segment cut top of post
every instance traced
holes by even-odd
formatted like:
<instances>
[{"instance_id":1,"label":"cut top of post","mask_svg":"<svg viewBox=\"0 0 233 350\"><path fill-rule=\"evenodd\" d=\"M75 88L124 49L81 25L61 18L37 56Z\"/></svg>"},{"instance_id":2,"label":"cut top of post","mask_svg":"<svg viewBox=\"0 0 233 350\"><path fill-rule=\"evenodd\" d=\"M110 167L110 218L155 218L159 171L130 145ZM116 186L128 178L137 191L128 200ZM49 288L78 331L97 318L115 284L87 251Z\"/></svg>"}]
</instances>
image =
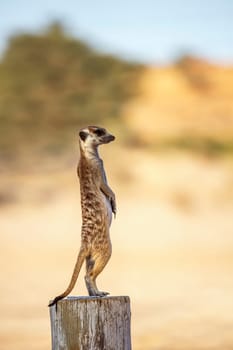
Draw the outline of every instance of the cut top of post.
<instances>
[{"instance_id":1,"label":"cut top of post","mask_svg":"<svg viewBox=\"0 0 233 350\"><path fill-rule=\"evenodd\" d=\"M130 298L127 296L109 296L104 298L94 297L69 297L58 302L56 311L55 305L50 308L50 312L52 336L52 350L71 350L75 349L82 350L131 350L131 345L130 322L131 317L130 306Z\"/></svg>"}]
</instances>

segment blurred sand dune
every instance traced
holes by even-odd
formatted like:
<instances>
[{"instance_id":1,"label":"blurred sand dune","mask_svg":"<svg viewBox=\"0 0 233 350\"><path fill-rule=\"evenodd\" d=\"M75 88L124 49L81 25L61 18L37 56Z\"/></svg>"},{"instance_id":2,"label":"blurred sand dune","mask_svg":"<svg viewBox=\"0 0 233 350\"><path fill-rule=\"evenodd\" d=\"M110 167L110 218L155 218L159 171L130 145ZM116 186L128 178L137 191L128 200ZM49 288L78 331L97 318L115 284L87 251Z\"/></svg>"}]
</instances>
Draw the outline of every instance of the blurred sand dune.
<instances>
[{"instance_id":1,"label":"blurred sand dune","mask_svg":"<svg viewBox=\"0 0 233 350\"><path fill-rule=\"evenodd\" d=\"M214 66L205 61L194 59L184 59L184 63L166 67L148 68L140 75L139 84L139 91L138 96L129 100L124 109L124 120L130 129L136 133L139 140L145 144L152 144L162 142L175 141L181 138L192 138L213 140L223 142L229 142L232 140L233 128L233 67L228 67Z\"/></svg>"}]
</instances>

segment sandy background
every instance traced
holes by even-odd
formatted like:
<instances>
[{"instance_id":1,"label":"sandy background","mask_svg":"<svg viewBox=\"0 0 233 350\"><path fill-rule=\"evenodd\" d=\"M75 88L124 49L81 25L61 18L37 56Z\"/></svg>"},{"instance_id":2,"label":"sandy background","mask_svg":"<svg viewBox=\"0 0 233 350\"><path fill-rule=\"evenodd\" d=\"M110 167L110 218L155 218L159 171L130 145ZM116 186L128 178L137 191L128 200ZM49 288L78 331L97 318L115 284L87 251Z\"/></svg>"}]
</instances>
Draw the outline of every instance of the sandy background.
<instances>
[{"instance_id":1,"label":"sandy background","mask_svg":"<svg viewBox=\"0 0 233 350\"><path fill-rule=\"evenodd\" d=\"M214 159L185 152L159 153L126 148L111 144L101 149L109 181L117 196L118 209L117 218L113 222L111 231L113 254L109 263L97 281L100 289L107 290L113 295L129 295L131 299L133 350L166 349L201 349L224 350L233 349L233 253L233 214L233 164L230 158ZM10 203L2 204L0 219L1 233L0 348L4 350L50 349L50 326L47 304L50 299L65 289L70 278L80 243L80 229L81 223L79 189L76 173L76 156L58 169L50 165L50 171L38 168L31 174L7 174L2 176L2 186L12 190L17 188L17 197ZM86 295L82 271L72 295Z\"/></svg>"}]
</instances>

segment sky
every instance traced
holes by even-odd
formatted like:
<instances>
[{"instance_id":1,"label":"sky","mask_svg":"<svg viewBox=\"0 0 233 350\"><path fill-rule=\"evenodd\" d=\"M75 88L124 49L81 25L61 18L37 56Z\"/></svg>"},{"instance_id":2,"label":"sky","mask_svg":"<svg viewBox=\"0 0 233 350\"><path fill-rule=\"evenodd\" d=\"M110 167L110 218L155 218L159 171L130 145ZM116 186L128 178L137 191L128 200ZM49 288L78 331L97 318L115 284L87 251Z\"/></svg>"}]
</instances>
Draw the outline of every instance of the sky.
<instances>
[{"instance_id":1,"label":"sky","mask_svg":"<svg viewBox=\"0 0 233 350\"><path fill-rule=\"evenodd\" d=\"M220 64L233 64L233 0L114 0L41 0L37 1L27 0L0 0L0 56L7 46L7 39L14 34L25 32L37 32L54 20L60 20L65 26L67 30L77 37L84 39L102 51L115 54L124 58L150 64L168 64L184 54L189 54L204 58Z\"/></svg>"}]
</instances>

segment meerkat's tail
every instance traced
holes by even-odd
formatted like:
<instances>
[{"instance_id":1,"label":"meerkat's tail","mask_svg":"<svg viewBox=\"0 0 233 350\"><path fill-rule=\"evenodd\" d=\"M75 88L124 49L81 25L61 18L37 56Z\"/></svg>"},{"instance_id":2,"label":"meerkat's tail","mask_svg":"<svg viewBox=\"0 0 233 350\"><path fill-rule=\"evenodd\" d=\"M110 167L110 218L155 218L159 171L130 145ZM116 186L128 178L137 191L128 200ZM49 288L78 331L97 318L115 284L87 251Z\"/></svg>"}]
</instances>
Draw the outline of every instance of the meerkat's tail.
<instances>
[{"instance_id":1,"label":"meerkat's tail","mask_svg":"<svg viewBox=\"0 0 233 350\"><path fill-rule=\"evenodd\" d=\"M54 300L50 302L48 306L50 307L57 304L58 301L64 298L71 292L74 287L77 280L78 276L86 255L85 251L81 250L80 250L75 266L70 283L67 289L60 295L54 298Z\"/></svg>"}]
</instances>

